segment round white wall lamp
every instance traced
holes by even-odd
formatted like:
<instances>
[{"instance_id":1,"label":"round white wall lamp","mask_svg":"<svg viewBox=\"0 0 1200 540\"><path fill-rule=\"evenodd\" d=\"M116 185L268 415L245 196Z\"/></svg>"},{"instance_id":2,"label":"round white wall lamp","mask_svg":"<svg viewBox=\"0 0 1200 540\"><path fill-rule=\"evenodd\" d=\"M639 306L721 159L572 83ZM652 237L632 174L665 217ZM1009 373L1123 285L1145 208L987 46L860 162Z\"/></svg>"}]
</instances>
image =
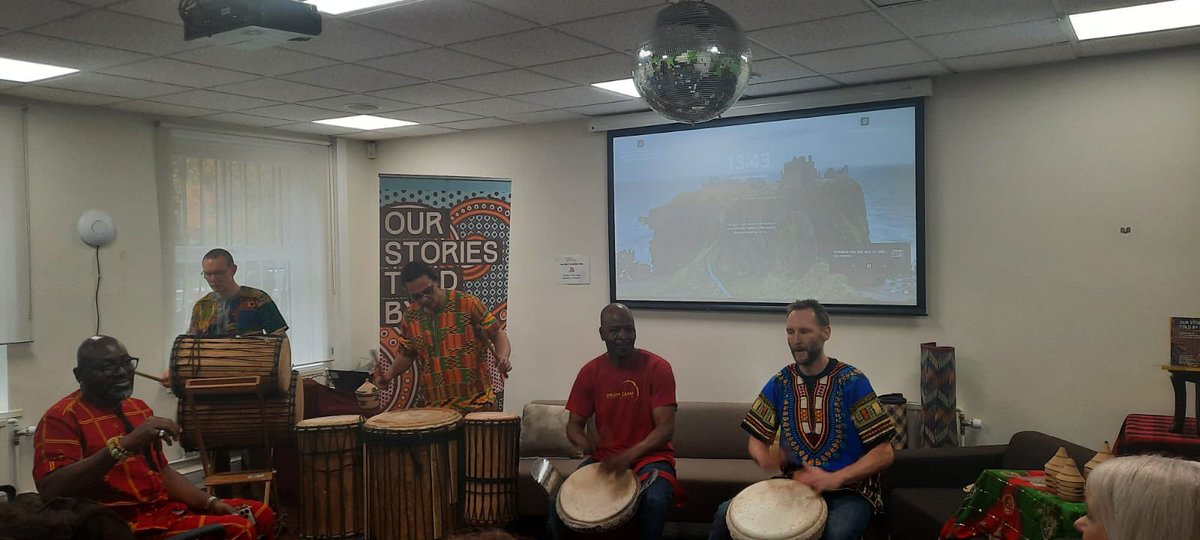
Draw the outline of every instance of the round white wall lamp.
<instances>
[{"instance_id":1,"label":"round white wall lamp","mask_svg":"<svg viewBox=\"0 0 1200 540\"><path fill-rule=\"evenodd\" d=\"M82 240L91 247L102 247L112 242L115 238L115 227L111 217L105 212L98 210L90 210L83 213L77 222L77 230Z\"/></svg>"}]
</instances>

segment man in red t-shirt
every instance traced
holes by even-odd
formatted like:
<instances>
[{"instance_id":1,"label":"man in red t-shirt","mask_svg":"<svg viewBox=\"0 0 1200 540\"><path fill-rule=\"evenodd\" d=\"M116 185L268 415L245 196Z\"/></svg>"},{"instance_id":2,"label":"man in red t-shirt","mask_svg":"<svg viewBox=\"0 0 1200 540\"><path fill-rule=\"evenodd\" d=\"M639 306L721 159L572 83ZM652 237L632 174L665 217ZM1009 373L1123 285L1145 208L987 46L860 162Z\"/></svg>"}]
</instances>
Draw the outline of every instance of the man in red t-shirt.
<instances>
[{"instance_id":1,"label":"man in red t-shirt","mask_svg":"<svg viewBox=\"0 0 1200 540\"><path fill-rule=\"evenodd\" d=\"M623 304L609 304L601 312L599 333L608 351L585 364L579 373L571 391L566 408L571 415L565 432L570 441L590 456L580 466L601 461L601 471L613 473L632 468L641 479L648 477L654 469L659 471L659 478L644 491L638 506L641 538L658 540L662 535L667 512L674 499L677 486L674 467L674 450L670 443L674 432L676 406L674 377L670 364L664 359L648 351L635 348L636 331L632 312ZM551 503L548 524L555 539L566 538L567 530ZM586 431L587 420L595 414L596 435L591 437Z\"/></svg>"}]
</instances>

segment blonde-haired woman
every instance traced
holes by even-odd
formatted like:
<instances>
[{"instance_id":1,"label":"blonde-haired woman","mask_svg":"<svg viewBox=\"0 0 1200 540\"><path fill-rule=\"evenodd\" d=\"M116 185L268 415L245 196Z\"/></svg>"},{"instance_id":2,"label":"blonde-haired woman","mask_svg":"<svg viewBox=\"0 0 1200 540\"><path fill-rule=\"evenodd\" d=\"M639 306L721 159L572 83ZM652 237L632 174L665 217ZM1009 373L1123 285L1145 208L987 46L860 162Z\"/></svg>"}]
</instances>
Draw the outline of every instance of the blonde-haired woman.
<instances>
[{"instance_id":1,"label":"blonde-haired woman","mask_svg":"<svg viewBox=\"0 0 1200 540\"><path fill-rule=\"evenodd\" d=\"M1086 498L1088 514L1075 522L1075 528L1082 533L1084 540L1200 540L1200 463L1157 456L1129 456L1109 460L1096 467L1087 479Z\"/></svg>"}]
</instances>

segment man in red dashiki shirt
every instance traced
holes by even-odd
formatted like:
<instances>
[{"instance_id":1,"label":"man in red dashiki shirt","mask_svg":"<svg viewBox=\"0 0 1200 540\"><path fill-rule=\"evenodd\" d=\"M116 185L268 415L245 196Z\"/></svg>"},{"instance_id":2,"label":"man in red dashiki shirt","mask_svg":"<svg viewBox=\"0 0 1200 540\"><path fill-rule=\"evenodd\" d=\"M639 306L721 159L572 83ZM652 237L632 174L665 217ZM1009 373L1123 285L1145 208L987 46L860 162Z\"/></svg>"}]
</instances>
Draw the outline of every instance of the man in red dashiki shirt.
<instances>
[{"instance_id":1,"label":"man in red dashiki shirt","mask_svg":"<svg viewBox=\"0 0 1200 540\"><path fill-rule=\"evenodd\" d=\"M169 466L163 453L161 441L171 444L179 437L180 427L171 419L156 417L145 402L132 397L133 375L138 359L130 356L121 342L109 336L92 336L79 346L74 374L81 387L51 407L41 419L35 437L35 462L33 474L38 490L43 497L73 496L94 499L124 517L139 539L159 539L217 522L225 527L227 539L254 540L260 533L272 540L275 530L275 516L269 508L256 501L216 498L197 488ZM249 506L254 516L255 524L235 513L240 506Z\"/></svg>"}]
</instances>

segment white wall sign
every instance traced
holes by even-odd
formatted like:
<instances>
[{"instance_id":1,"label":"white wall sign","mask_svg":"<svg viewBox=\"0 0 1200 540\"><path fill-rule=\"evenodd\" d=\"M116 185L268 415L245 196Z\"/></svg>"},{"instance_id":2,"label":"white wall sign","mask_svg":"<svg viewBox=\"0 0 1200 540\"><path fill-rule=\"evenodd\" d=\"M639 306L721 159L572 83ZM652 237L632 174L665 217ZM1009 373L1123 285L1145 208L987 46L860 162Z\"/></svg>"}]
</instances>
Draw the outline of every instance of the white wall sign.
<instances>
[{"instance_id":1,"label":"white wall sign","mask_svg":"<svg viewBox=\"0 0 1200 540\"><path fill-rule=\"evenodd\" d=\"M559 283L569 285L583 285L590 284L590 266L588 257L581 255L561 255L556 257L558 267Z\"/></svg>"}]
</instances>

